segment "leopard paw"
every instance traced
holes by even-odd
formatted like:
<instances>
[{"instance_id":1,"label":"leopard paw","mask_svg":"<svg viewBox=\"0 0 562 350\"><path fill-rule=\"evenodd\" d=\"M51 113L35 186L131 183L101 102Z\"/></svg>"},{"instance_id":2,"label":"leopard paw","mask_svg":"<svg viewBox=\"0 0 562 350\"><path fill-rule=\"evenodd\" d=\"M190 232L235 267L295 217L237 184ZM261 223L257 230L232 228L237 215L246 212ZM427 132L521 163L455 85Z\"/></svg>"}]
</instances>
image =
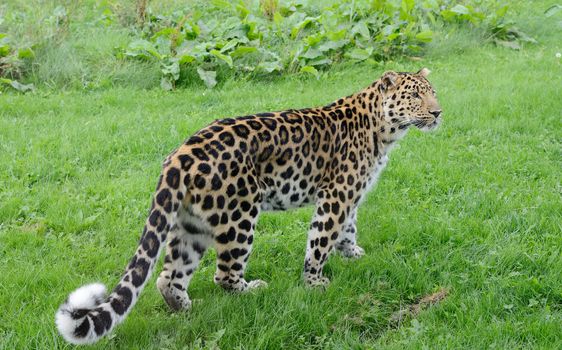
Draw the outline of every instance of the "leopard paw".
<instances>
[{"instance_id":1,"label":"leopard paw","mask_svg":"<svg viewBox=\"0 0 562 350\"><path fill-rule=\"evenodd\" d=\"M260 279L256 280L249 281L247 286L246 291L250 291L251 290L260 288L264 288L268 286L268 283L262 280L258 280Z\"/></svg>"},{"instance_id":2,"label":"leopard paw","mask_svg":"<svg viewBox=\"0 0 562 350\"><path fill-rule=\"evenodd\" d=\"M192 303L188 296L187 292L185 290L181 290L174 286L169 282L165 283L159 279L157 283L157 286L161 294L168 305L172 310L176 311L187 310L191 309Z\"/></svg>"},{"instance_id":3,"label":"leopard paw","mask_svg":"<svg viewBox=\"0 0 562 350\"><path fill-rule=\"evenodd\" d=\"M317 288L315 287L325 288L330 284L330 280L326 277L321 277L314 275L307 275L309 276L305 276L305 282L308 287Z\"/></svg>"},{"instance_id":4,"label":"leopard paw","mask_svg":"<svg viewBox=\"0 0 562 350\"><path fill-rule=\"evenodd\" d=\"M365 255L365 253L364 249L357 245L353 245L355 246L349 246L339 250L342 255L347 258L353 259L357 259Z\"/></svg>"}]
</instances>

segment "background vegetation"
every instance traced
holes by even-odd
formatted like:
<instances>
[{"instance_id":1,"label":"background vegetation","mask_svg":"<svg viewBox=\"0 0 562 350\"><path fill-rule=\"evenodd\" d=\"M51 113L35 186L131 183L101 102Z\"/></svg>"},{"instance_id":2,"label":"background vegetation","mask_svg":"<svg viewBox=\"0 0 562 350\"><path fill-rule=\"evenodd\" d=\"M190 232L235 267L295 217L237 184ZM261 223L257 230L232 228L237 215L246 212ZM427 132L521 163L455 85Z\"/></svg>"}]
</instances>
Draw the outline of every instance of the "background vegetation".
<instances>
[{"instance_id":1,"label":"background vegetation","mask_svg":"<svg viewBox=\"0 0 562 350\"><path fill-rule=\"evenodd\" d=\"M291 73L311 74L318 77L319 72L340 61L365 62L376 66L397 55L420 55L424 44L433 41L434 31L445 26L450 30L467 26L480 32L484 42L492 42L516 49L520 48L519 42L534 42L532 38L520 31L506 17L509 6L502 1L406 0L281 1L277 0L246 1L198 0L182 4L167 1L151 3L147 0L127 1L16 1L0 7L0 67L4 85L23 91L31 90L32 86L21 81L58 87L80 87L88 89L118 85L151 87L158 81L165 90L200 81L210 88L217 84L217 80L235 77L252 78Z\"/></svg>"},{"instance_id":2,"label":"background vegetation","mask_svg":"<svg viewBox=\"0 0 562 350\"><path fill-rule=\"evenodd\" d=\"M312 208L262 215L247 276L270 281L269 288L250 295L232 295L213 285L214 251L206 256L191 285L190 294L195 301L191 312L171 314L151 282L125 323L92 348L147 349L219 348L224 349L404 349L437 348L558 349L562 347L562 219L560 182L562 126L561 14L555 1L512 1L504 14L496 1L416 1L409 11L408 1L334 2L301 2L290 15L288 3L243 3L249 12L244 18L236 4L189 2L189 9L175 1L150 2L141 17L132 1L10 1L0 4L0 63L4 88L0 100L0 349L73 349L58 336L53 321L55 310L73 288L98 280L113 286L135 248L163 158L189 135L216 118L266 111L321 105L365 87L387 70L413 71L427 65L443 108L445 121L438 131L427 135L413 130L392 154L391 162L359 213L359 241L368 254L354 263L334 255L326 267L333 284L324 292L305 288L301 281L305 239ZM221 31L230 24L247 28L250 18L261 38L239 41L229 48L218 33L201 31L196 37L188 36L188 28L215 20ZM442 302L397 322L392 315L438 290L449 290ZM331 7L346 30L342 47L321 51L321 45L333 45L328 11ZM180 61L182 44L206 47L189 62ZM400 34L391 40L369 21L383 19ZM197 69L216 73L217 86L209 90ZM366 8L383 4L393 11L352 10L345 15L345 4ZM178 58L179 78L163 69ZM275 60L281 68L269 72L256 67ZM293 38L292 30L307 17L320 17L303 26ZM171 51L173 32L182 38ZM363 26L364 22L370 37L362 36ZM275 17L283 16L278 31ZM243 61L255 70L243 70ZM250 51L237 57L235 50Z\"/></svg>"}]
</instances>

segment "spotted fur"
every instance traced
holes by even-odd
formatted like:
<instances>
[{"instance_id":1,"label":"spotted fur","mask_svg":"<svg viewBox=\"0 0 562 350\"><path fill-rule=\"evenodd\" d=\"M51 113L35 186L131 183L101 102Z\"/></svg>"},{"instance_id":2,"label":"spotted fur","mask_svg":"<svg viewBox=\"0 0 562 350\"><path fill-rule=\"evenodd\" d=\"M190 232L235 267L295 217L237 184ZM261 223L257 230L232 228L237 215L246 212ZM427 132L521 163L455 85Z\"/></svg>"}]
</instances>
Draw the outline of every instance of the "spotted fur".
<instances>
[{"instance_id":1,"label":"spotted fur","mask_svg":"<svg viewBox=\"0 0 562 350\"><path fill-rule=\"evenodd\" d=\"M259 114L215 121L192 136L165 160L151 208L137 250L119 283L107 297L103 285L96 284L83 287L72 293L56 314L56 324L65 339L73 343L92 343L111 331L129 313L152 272L162 247L166 245L164 268L157 281L157 286L169 306L175 310L191 308L187 288L200 260L209 247L215 247L217 258L215 283L229 290L241 292L267 284L260 280L246 281L244 272L252 247L256 223L260 212L270 210L284 210L314 203L316 207L309 230L304 263L304 281L310 285L326 285L329 281L322 273L324 264L334 249L351 258L359 257L365 253L356 243L356 228L357 207L386 164L388 152L412 125L426 131L439 125L441 111L433 90L426 78L429 71L424 69L416 73L388 72L366 89L323 107Z\"/></svg>"}]
</instances>

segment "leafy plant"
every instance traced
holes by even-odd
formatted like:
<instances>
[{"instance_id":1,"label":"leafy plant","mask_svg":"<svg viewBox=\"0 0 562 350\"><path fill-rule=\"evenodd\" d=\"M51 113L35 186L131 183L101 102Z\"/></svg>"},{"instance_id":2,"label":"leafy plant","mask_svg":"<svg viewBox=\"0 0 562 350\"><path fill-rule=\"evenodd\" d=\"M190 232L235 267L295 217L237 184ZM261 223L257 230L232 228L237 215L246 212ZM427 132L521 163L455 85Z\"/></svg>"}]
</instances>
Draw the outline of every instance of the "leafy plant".
<instances>
[{"instance_id":1,"label":"leafy plant","mask_svg":"<svg viewBox=\"0 0 562 350\"><path fill-rule=\"evenodd\" d=\"M154 13L148 0L137 0L128 6L110 1L101 3L99 15L91 24L125 31L131 35L131 42L115 49L115 53L119 59L144 61L157 66L160 72L160 86L166 90L174 90L177 85L196 80L211 88L227 76L255 77L282 74L295 74L312 75L318 78L324 70L341 61L362 62L376 65L398 55L420 55L425 44L432 41L435 35L433 30L443 25L479 26L485 30L490 42L518 49L520 42L534 42L531 38L515 27L514 23L504 19L508 7L495 1L465 0L343 0L322 5L312 0L263 0L255 1L197 0L171 13ZM59 6L44 20L46 34L40 47L57 45L71 33L69 14L65 7ZM7 48L0 37L0 73L7 79L18 79L23 75L24 67L29 61L14 58L15 51ZM553 7L546 12L553 15L558 9Z\"/></svg>"},{"instance_id":2,"label":"leafy plant","mask_svg":"<svg viewBox=\"0 0 562 350\"><path fill-rule=\"evenodd\" d=\"M21 79L26 69L30 65L28 64L34 57L34 53L31 47L21 47L19 48L13 45L9 37L4 33L0 33L0 82L4 86L9 86L19 91L24 92L29 91L34 89L33 84L22 84L16 79Z\"/></svg>"},{"instance_id":3,"label":"leafy plant","mask_svg":"<svg viewBox=\"0 0 562 350\"><path fill-rule=\"evenodd\" d=\"M413 0L344 0L322 8L317 8L312 1L293 1L282 5L276 0L262 0L254 7L243 1L233 2L214 0L207 4L190 7L189 12L178 11L168 16L148 13L144 31L125 49L125 56L159 62L162 74L162 88L173 89L185 72L192 71L210 88L215 86L221 71L239 74L267 75L282 72L314 75L318 77L321 71L342 60L368 62L375 64L396 55L420 52L424 44L431 41L434 35L430 27L439 21L446 23L467 23L477 26L489 19L491 36L497 41L513 42L527 39L520 31L516 31L509 22L502 22L508 6L503 6L494 11L486 11L474 5L445 0L434 0L420 3Z\"/></svg>"}]
</instances>

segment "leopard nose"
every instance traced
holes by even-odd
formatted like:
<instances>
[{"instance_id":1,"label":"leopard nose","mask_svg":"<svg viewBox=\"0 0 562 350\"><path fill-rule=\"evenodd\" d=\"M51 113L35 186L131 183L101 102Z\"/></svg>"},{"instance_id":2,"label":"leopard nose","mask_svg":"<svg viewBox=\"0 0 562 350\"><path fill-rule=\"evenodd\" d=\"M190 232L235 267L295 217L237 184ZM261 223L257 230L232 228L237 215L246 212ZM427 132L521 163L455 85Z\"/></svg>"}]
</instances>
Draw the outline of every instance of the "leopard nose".
<instances>
[{"instance_id":1,"label":"leopard nose","mask_svg":"<svg viewBox=\"0 0 562 350\"><path fill-rule=\"evenodd\" d=\"M441 110L437 110L435 111L430 111L429 113L433 115L436 119L437 118L440 116L441 112Z\"/></svg>"}]
</instances>

